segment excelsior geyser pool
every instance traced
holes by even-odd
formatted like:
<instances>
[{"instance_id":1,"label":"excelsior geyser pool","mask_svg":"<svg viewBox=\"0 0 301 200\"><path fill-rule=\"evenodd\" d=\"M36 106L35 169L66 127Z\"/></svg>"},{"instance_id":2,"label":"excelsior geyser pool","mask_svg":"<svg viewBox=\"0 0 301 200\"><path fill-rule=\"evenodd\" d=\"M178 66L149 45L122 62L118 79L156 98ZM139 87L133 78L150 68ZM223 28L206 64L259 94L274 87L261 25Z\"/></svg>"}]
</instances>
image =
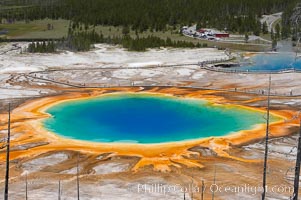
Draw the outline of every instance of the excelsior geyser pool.
<instances>
[{"instance_id":1,"label":"excelsior geyser pool","mask_svg":"<svg viewBox=\"0 0 301 200\"><path fill-rule=\"evenodd\" d=\"M250 60L252 64L248 64L237 67L230 68L229 70L233 70L250 71L257 72L255 71L261 72L259 71L277 72L287 70L300 70L301 72L301 58L296 58L296 55L293 53L288 53L280 52L282 53L268 54L260 54L253 56Z\"/></svg>"}]
</instances>

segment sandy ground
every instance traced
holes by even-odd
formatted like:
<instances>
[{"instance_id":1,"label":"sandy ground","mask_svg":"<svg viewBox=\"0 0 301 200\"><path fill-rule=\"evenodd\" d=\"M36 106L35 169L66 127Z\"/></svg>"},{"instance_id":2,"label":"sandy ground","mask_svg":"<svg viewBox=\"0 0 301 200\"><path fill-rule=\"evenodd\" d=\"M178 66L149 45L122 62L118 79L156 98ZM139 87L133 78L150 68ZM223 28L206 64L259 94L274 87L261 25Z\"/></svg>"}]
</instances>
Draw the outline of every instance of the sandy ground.
<instances>
[{"instance_id":1,"label":"sandy ground","mask_svg":"<svg viewBox=\"0 0 301 200\"><path fill-rule=\"evenodd\" d=\"M204 98L219 103L241 105L264 111L266 104L266 96L261 96L262 92L266 93L268 75L229 74L207 71L196 66L185 66L184 64L208 60L227 58L223 51L212 49L186 49L182 50L170 49L153 50L143 53L128 52L120 48L104 45L97 45L95 50L85 53L73 53L67 52L51 55L34 55L20 54L10 43L0 47L0 96L1 110L3 114L9 100L14 106L13 118L10 191L11 199L25 199L25 177L27 173L29 186L29 199L52 199L57 198L59 179L62 186L62 199L76 199L76 172L77 158L79 153L80 189L81 199L183 199L185 193L186 199L201 199L201 180L205 183L205 199L211 199L214 180L214 171L216 171L216 182L220 190L215 192L215 199L260 199L260 190L253 189L261 184L263 151L264 147L262 137L265 133L263 127L224 138L210 139L206 141L195 141L191 143L171 144L153 148L137 146L128 147L81 143L77 141L67 141L43 130L39 125L38 119L45 116L38 111L60 100L99 95L105 92L131 91L138 92L147 92L197 98ZM301 95L301 74L288 73L272 75L272 112L283 116L285 120L273 126L271 133L270 156L268 172L269 199L287 199L292 194L291 187L295 153L298 112L301 102L301 96L280 96L290 94ZM99 87L112 86L116 88L100 89L75 89L68 86L48 81L52 80L79 86ZM1 115L0 126L0 137L4 139L6 132L6 115ZM167 68L145 68L165 64L182 64L183 66ZM0 150L0 169L4 172L4 150ZM4 173L0 173L0 187L3 192ZM199 90L190 87L199 87L218 90ZM233 189L250 188L240 192ZM55 68L59 71L43 71ZM27 45L22 42L19 46ZM158 87L163 85L172 87Z\"/></svg>"}]
</instances>

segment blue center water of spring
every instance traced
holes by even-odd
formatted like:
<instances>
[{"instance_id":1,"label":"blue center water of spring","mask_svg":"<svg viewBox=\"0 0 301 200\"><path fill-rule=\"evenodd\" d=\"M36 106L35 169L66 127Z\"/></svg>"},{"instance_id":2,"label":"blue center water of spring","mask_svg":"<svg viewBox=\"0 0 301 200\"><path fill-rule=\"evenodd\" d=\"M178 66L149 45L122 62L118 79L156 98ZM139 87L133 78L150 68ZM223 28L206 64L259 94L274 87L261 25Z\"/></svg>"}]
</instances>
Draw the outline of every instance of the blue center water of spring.
<instances>
[{"instance_id":1,"label":"blue center water of spring","mask_svg":"<svg viewBox=\"0 0 301 200\"><path fill-rule=\"evenodd\" d=\"M252 128L257 124L264 123L263 113L235 106L213 105L206 101L183 98L172 97L144 94L117 94L82 100L75 100L66 102L53 106L46 111L53 116L43 121L45 128L61 136L74 139L97 142L144 143L142 144L173 142L187 140L199 139L214 136L224 136L231 133ZM272 121L277 119L272 116Z\"/></svg>"},{"instance_id":2,"label":"blue center water of spring","mask_svg":"<svg viewBox=\"0 0 301 200\"><path fill-rule=\"evenodd\" d=\"M301 72L301 57L296 57L296 54L292 53L276 53L274 54L259 54L254 56L249 59L250 63L247 61L248 64L242 64L242 66L236 67L231 68L231 70L237 70L258 71L268 71L273 72L289 70L300 70Z\"/></svg>"}]
</instances>

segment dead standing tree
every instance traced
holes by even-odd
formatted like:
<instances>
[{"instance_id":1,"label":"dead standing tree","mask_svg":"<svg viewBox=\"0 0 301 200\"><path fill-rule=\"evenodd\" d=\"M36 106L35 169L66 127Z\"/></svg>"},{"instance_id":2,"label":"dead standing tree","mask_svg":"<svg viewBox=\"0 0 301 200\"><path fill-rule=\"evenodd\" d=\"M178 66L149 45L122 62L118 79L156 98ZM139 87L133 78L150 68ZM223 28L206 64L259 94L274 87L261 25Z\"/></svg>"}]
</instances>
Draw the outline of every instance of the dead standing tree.
<instances>
[{"instance_id":1,"label":"dead standing tree","mask_svg":"<svg viewBox=\"0 0 301 200\"><path fill-rule=\"evenodd\" d=\"M193 200L193 185L194 183L193 178L192 176L191 187L190 185L191 191L191 200Z\"/></svg>"},{"instance_id":2,"label":"dead standing tree","mask_svg":"<svg viewBox=\"0 0 301 200\"><path fill-rule=\"evenodd\" d=\"M9 174L9 164L10 156L9 158L10 154L10 129L11 113L11 106L9 102L8 115L8 132L6 146L7 150L6 148L6 167L5 182L4 199L4 200L8 200L8 190Z\"/></svg>"},{"instance_id":3,"label":"dead standing tree","mask_svg":"<svg viewBox=\"0 0 301 200\"><path fill-rule=\"evenodd\" d=\"M300 172L301 156L301 120L300 122L300 128L298 144L297 153L296 163L295 170L294 187L294 191L292 200L298 200L299 181Z\"/></svg>"},{"instance_id":4,"label":"dead standing tree","mask_svg":"<svg viewBox=\"0 0 301 200\"><path fill-rule=\"evenodd\" d=\"M25 200L28 200L28 176L26 172L25 183Z\"/></svg>"},{"instance_id":5,"label":"dead standing tree","mask_svg":"<svg viewBox=\"0 0 301 200\"><path fill-rule=\"evenodd\" d=\"M78 152L77 159L77 199L80 200L80 192L79 177L79 154Z\"/></svg>"},{"instance_id":6,"label":"dead standing tree","mask_svg":"<svg viewBox=\"0 0 301 200\"><path fill-rule=\"evenodd\" d=\"M61 181L59 179L58 192L58 200L61 200Z\"/></svg>"},{"instance_id":7,"label":"dead standing tree","mask_svg":"<svg viewBox=\"0 0 301 200\"><path fill-rule=\"evenodd\" d=\"M204 196L205 188L204 180L202 180L202 185L201 190L202 188L201 193L201 200L204 200Z\"/></svg>"},{"instance_id":8,"label":"dead standing tree","mask_svg":"<svg viewBox=\"0 0 301 200\"><path fill-rule=\"evenodd\" d=\"M214 188L212 191L212 195L211 199L214 200L215 198L215 189L217 185L216 184L216 167L215 165L214 172L214 178L213 182Z\"/></svg>"},{"instance_id":9,"label":"dead standing tree","mask_svg":"<svg viewBox=\"0 0 301 200\"><path fill-rule=\"evenodd\" d=\"M269 133L270 113L270 100L271 82L271 76L270 74L269 79L268 94L267 105L267 109L266 126L265 144L264 165L263 168L263 185L262 200L265 200L266 192L266 179L267 169L268 151L268 147Z\"/></svg>"}]
</instances>

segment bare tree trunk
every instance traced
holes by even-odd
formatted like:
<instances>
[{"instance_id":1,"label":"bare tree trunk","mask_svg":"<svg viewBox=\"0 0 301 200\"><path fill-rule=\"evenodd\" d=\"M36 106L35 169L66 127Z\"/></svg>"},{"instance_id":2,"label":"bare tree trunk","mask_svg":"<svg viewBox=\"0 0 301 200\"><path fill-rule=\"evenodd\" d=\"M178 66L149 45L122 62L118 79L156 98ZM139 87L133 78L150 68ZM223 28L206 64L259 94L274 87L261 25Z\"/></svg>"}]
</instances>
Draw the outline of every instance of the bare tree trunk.
<instances>
[{"instance_id":1,"label":"bare tree trunk","mask_svg":"<svg viewBox=\"0 0 301 200\"><path fill-rule=\"evenodd\" d=\"M58 200L61 200L61 181L59 179L59 183L58 194Z\"/></svg>"},{"instance_id":2,"label":"bare tree trunk","mask_svg":"<svg viewBox=\"0 0 301 200\"><path fill-rule=\"evenodd\" d=\"M25 182L26 186L25 184L25 191L26 189L25 193L26 191L25 198L27 200L28 198L28 181L27 177L28 179L27 174L26 172Z\"/></svg>"},{"instance_id":3,"label":"bare tree trunk","mask_svg":"<svg viewBox=\"0 0 301 200\"><path fill-rule=\"evenodd\" d=\"M213 183L215 186L216 182L216 167L215 165L214 174L214 183ZM216 191L212 190L212 200L214 200L215 196L215 192Z\"/></svg>"},{"instance_id":4,"label":"bare tree trunk","mask_svg":"<svg viewBox=\"0 0 301 200\"><path fill-rule=\"evenodd\" d=\"M8 117L8 131L7 140L6 149L7 147L6 154L6 168L5 183L4 200L8 200L8 190L9 174L9 164L10 156L9 158L10 154L10 120L12 119L10 119L11 106L9 102Z\"/></svg>"},{"instance_id":5,"label":"bare tree trunk","mask_svg":"<svg viewBox=\"0 0 301 200\"><path fill-rule=\"evenodd\" d=\"M298 195L299 183L300 171L301 155L301 120L300 123L300 131L299 135L298 148L296 161L295 172L294 185L294 189L293 200L298 200Z\"/></svg>"},{"instance_id":6,"label":"bare tree trunk","mask_svg":"<svg viewBox=\"0 0 301 200\"><path fill-rule=\"evenodd\" d=\"M202 187L201 196L201 200L204 200L204 191L205 189L204 180L202 180Z\"/></svg>"},{"instance_id":7,"label":"bare tree trunk","mask_svg":"<svg viewBox=\"0 0 301 200\"><path fill-rule=\"evenodd\" d=\"M193 200L193 185L194 183L192 178L191 187L191 200Z\"/></svg>"},{"instance_id":8,"label":"bare tree trunk","mask_svg":"<svg viewBox=\"0 0 301 200\"><path fill-rule=\"evenodd\" d=\"M266 177L267 169L268 151L268 147L269 133L269 129L270 111L270 99L271 81L271 76L270 74L269 80L268 95L267 106L267 110L266 127L265 145L264 166L263 169L263 187L262 200L265 200L266 192Z\"/></svg>"},{"instance_id":9,"label":"bare tree trunk","mask_svg":"<svg viewBox=\"0 0 301 200\"><path fill-rule=\"evenodd\" d=\"M80 200L80 189L79 186L80 188L79 181L79 153L77 156L77 199Z\"/></svg>"}]
</instances>

